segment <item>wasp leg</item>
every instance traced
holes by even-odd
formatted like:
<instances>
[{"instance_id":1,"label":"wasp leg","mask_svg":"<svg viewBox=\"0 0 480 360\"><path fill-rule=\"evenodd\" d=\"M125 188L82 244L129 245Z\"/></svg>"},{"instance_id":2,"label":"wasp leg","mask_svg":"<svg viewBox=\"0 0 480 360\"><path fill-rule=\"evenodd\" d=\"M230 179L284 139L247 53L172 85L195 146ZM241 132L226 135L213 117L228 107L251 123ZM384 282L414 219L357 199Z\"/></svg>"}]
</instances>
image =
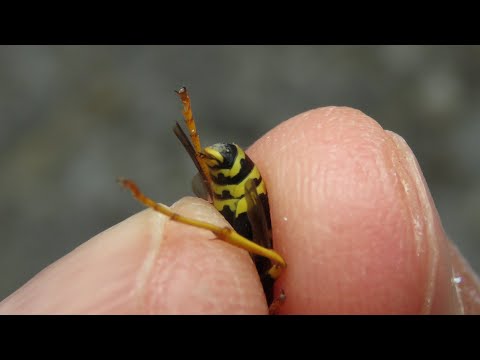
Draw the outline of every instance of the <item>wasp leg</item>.
<instances>
[{"instance_id":1,"label":"wasp leg","mask_svg":"<svg viewBox=\"0 0 480 360\"><path fill-rule=\"evenodd\" d=\"M181 89L175 92L179 95L183 105L183 109L182 113L189 132L190 137L195 151L195 156L200 166L203 173L207 178L210 183L210 179L209 170L207 165L199 154L202 154L202 149L199 136L196 127L195 121L191 107L190 97L189 96L186 87L182 87Z\"/></svg>"},{"instance_id":2,"label":"wasp leg","mask_svg":"<svg viewBox=\"0 0 480 360\"><path fill-rule=\"evenodd\" d=\"M275 314L278 309L286 300L286 296L284 290L282 289L280 294L277 298L273 299L273 285L276 279L281 275L282 269L278 264L274 264L262 277L262 284L264 287L264 290L268 290L267 295L267 300L270 304L269 309L269 314Z\"/></svg>"},{"instance_id":3,"label":"wasp leg","mask_svg":"<svg viewBox=\"0 0 480 360\"><path fill-rule=\"evenodd\" d=\"M183 216L172 211L168 208L157 203L143 194L135 183L131 180L119 178L118 181L124 187L130 190L133 196L141 203L166 216L175 221L200 228L208 230L215 234L218 238L240 248L244 249L251 253L265 257L271 260L275 265L270 269L272 276L280 274L282 268L286 268L286 263L282 257L276 252L274 250L265 248L247 239L236 232L233 229L225 227L224 228L205 222Z\"/></svg>"},{"instance_id":4,"label":"wasp leg","mask_svg":"<svg viewBox=\"0 0 480 360\"><path fill-rule=\"evenodd\" d=\"M280 307L285 302L286 298L286 296L284 291L282 288L280 295L270 304L269 309L269 313L270 315L274 315Z\"/></svg>"}]
</instances>

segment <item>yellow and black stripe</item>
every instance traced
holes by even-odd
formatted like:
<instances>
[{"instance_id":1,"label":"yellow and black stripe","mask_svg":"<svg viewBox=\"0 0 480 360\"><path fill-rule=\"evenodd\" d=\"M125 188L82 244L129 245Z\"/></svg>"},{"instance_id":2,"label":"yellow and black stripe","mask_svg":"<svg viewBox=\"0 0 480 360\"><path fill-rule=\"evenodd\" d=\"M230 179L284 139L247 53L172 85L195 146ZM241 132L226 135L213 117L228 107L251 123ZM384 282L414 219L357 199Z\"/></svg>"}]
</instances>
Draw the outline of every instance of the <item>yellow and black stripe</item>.
<instances>
[{"instance_id":1,"label":"yellow and black stripe","mask_svg":"<svg viewBox=\"0 0 480 360\"><path fill-rule=\"evenodd\" d=\"M219 143L208 147L203 150L203 157L209 168L211 181L211 191L213 198L213 205L225 218L239 234L266 248L272 249L271 222L266 186L257 167L244 151L236 144ZM275 279L269 272L272 266L271 261L265 257L253 255L253 259L260 277L269 305L273 300L273 286ZM254 210L248 200L253 198L256 203ZM265 220L265 224L260 224L261 220L257 220L260 214ZM247 183L253 184L252 188L247 187Z\"/></svg>"},{"instance_id":2,"label":"yellow and black stripe","mask_svg":"<svg viewBox=\"0 0 480 360\"><path fill-rule=\"evenodd\" d=\"M236 144L217 143L204 149L206 163L209 167L212 184L213 203L216 209L221 213L237 232L248 239L252 239L253 234L247 219L243 219L247 216L247 202L245 198L245 185L248 180L253 180L257 193L260 198L264 198L263 202L268 206L266 187L257 167L244 151Z\"/></svg>"}]
</instances>

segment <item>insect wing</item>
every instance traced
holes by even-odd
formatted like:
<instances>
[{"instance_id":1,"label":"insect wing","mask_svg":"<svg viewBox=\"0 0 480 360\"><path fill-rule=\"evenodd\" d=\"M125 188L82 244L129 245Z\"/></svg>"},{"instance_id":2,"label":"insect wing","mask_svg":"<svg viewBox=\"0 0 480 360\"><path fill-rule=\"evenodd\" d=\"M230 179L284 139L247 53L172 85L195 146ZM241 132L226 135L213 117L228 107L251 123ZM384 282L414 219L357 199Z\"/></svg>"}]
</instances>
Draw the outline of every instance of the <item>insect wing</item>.
<instances>
[{"instance_id":1,"label":"insect wing","mask_svg":"<svg viewBox=\"0 0 480 360\"><path fill-rule=\"evenodd\" d=\"M271 230L269 227L269 222L267 218L268 214L263 202L260 197L257 191L254 179L249 179L245 184L245 197L247 204L247 215L251 225L253 236L253 240L261 246L271 249L272 247L272 241Z\"/></svg>"},{"instance_id":2,"label":"insect wing","mask_svg":"<svg viewBox=\"0 0 480 360\"><path fill-rule=\"evenodd\" d=\"M212 195L210 185L208 181L208 177L204 173L199 163L193 146L191 142L177 121L173 129L175 134L184 147L194 163L199 172L196 177L196 179L199 175L200 179L198 180L193 180L196 182L200 182L200 184L192 184L194 193L198 196L207 200L208 200L208 197L212 198Z\"/></svg>"},{"instance_id":3,"label":"insect wing","mask_svg":"<svg viewBox=\"0 0 480 360\"><path fill-rule=\"evenodd\" d=\"M192 182L192 189L194 193L197 197L201 198L210 202L212 202L209 192L204 179L200 172L199 172L193 177Z\"/></svg>"}]
</instances>

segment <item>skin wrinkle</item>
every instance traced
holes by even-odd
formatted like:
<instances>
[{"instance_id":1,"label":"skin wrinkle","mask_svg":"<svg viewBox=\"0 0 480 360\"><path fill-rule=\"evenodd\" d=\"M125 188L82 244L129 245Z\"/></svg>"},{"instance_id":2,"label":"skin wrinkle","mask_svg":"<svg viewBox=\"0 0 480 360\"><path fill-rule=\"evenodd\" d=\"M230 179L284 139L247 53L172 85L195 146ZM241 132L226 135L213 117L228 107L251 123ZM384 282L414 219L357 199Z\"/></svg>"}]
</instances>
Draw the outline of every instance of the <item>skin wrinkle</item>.
<instances>
[{"instance_id":1,"label":"skin wrinkle","mask_svg":"<svg viewBox=\"0 0 480 360\"><path fill-rule=\"evenodd\" d=\"M390 192L389 188L400 189L400 191L405 191L405 181L402 185L402 177L398 171L398 167L400 163L397 154L395 150L388 146L391 140L387 140L389 136L380 138L382 145L379 147L383 150L377 153L379 155L376 159L376 164L378 169L384 169L380 173L381 184L383 185L382 189L386 195ZM406 232L410 232L416 240L417 256L419 256L419 247L422 243L420 238L418 238L414 228L409 220L414 218L411 214L411 210L409 206L408 196L403 196L402 198L404 206L400 207L406 210L410 215L405 217L405 223L408 224L408 229L403 228ZM398 242L399 249L402 253L406 249L404 239L405 237L401 236ZM401 270L402 263L401 259L397 259L396 265L399 271ZM387 223L391 223L395 221L384 221ZM407 190L404 195L408 194ZM386 216L388 214L382 214ZM395 216L399 215L391 214Z\"/></svg>"},{"instance_id":2,"label":"skin wrinkle","mask_svg":"<svg viewBox=\"0 0 480 360\"><path fill-rule=\"evenodd\" d=\"M396 235L397 240L396 244L398 248L399 253L409 254L408 248L410 242L406 242L405 239L415 237L415 232L411 220L413 218L412 211L409 206L409 200L404 187L406 183L401 174L406 172L399 171L398 167L400 163L397 156L396 151L391 148L386 140L385 132L380 140L378 155L376 161L377 169L381 169L380 176L380 184L385 194L400 194L393 199L385 200L390 202L395 201L394 208L400 210L400 212L389 212L379 213L380 219L379 223L384 223L387 228L390 228L392 233ZM405 266L405 264L412 264L417 262L409 256L404 258L396 257L392 259L395 268L399 273L404 272L403 278L413 282L417 275L410 266ZM389 292L393 295L384 294L386 300L390 296L394 296L393 292ZM396 205L397 200L403 205ZM406 268L410 271L405 272Z\"/></svg>"},{"instance_id":3,"label":"skin wrinkle","mask_svg":"<svg viewBox=\"0 0 480 360\"><path fill-rule=\"evenodd\" d=\"M185 230L181 228L189 225L175 223L170 221L165 225L164 240L166 245L166 249L157 260L156 265L157 271L152 275L151 286L156 291L151 291L148 301L150 309L156 309L161 308L160 314L167 310L173 314L181 314L183 303L178 303L175 299L185 295L179 295L179 290L174 283L187 283L188 276L192 273L200 274L197 263L193 262L188 263L181 258L184 254L178 254L178 244L173 243L178 239L185 236L181 236ZM195 296L192 288L190 296ZM177 294L176 296L171 294Z\"/></svg>"},{"instance_id":4,"label":"skin wrinkle","mask_svg":"<svg viewBox=\"0 0 480 360\"><path fill-rule=\"evenodd\" d=\"M229 300L230 304L237 304L234 307L240 308L244 306L242 299L251 297L247 294L252 287L247 286L243 286L242 287L243 283L242 279L243 277L241 273L236 272L229 278L230 285L238 289L243 289L242 294L234 294L232 291L232 295ZM218 265L219 269L222 266L227 266L230 264L226 264L221 261L217 260ZM251 264L252 268L255 266L252 259ZM240 254L236 255L240 257Z\"/></svg>"},{"instance_id":5,"label":"skin wrinkle","mask_svg":"<svg viewBox=\"0 0 480 360\"><path fill-rule=\"evenodd\" d=\"M422 239L416 231L412 222L415 217L415 206L413 210L410 206L413 195L418 204L418 199L415 195L415 192L408 191L409 186L410 176L398 157L396 150L395 152L396 147L387 146L388 142L384 134L380 140L381 144L377 147L380 149L379 156L376 160L377 168L384 169L381 174L381 184L385 184L383 188L386 194L392 193L391 188L396 189L394 192L400 191L401 196L394 201L400 200L404 205L398 207L395 203L395 208L403 210L398 214L393 213L394 218L399 216L404 219L401 221L396 221L395 218L389 219L388 212L384 214L379 214L379 216L385 215L382 219L387 227L396 226L391 228L392 232L397 235L398 240L397 245L401 254L407 249L404 245L405 243L404 239L410 237L402 234L404 232L410 232L415 240L417 250L416 251L418 257L418 247L422 245ZM404 274L409 278L414 279L417 275L411 271ZM396 265L400 272L403 265L403 261L399 258ZM414 259L405 258L407 263L415 263ZM398 228L399 223L403 224L402 228Z\"/></svg>"},{"instance_id":6,"label":"skin wrinkle","mask_svg":"<svg viewBox=\"0 0 480 360\"><path fill-rule=\"evenodd\" d=\"M213 281L216 287L229 287L243 290L247 287L242 285L240 279L240 274L236 272L230 276L228 280L222 279L218 279ZM222 313L228 306L232 308L242 308L243 306L239 301L242 297L242 296L232 291L230 297L226 298L224 303L219 305L224 307ZM225 268L230 266L230 262L222 257L213 257L211 261L214 268L219 269ZM239 258L242 256L241 251L236 251L230 255L234 258ZM205 246L215 247L217 246L214 241L207 241ZM210 287L211 285L206 283L202 283L204 288ZM202 271L202 268L197 268L197 271ZM227 244L222 243L222 245L231 246ZM209 290L208 293L212 293Z\"/></svg>"},{"instance_id":7,"label":"skin wrinkle","mask_svg":"<svg viewBox=\"0 0 480 360\"><path fill-rule=\"evenodd\" d=\"M153 271L150 275L149 288L155 290L149 292L146 301L148 313L159 312L154 310L162 307L161 314L164 308L168 309L171 314L180 313L181 311L175 301L171 301L172 297L171 295L175 288L174 278L176 282L183 282L186 273L190 270L185 268L185 263L181 259L176 257L175 245L171 236L176 232L177 226L181 230L183 226L188 226L183 224L177 224L169 220L167 220L162 235L165 247L164 251L162 251L156 259ZM189 264L195 269L196 264ZM182 212L177 210L178 213Z\"/></svg>"},{"instance_id":8,"label":"skin wrinkle","mask_svg":"<svg viewBox=\"0 0 480 360\"><path fill-rule=\"evenodd\" d=\"M406 207L410 212L410 219L412 222L414 232L413 232L416 245L416 252L417 256L421 256L423 251L423 237L425 236L424 225L421 214L417 211L417 207L412 208L411 204L411 200L415 198L414 204L419 204L421 203L416 189L411 187L410 184L415 182L409 172L407 167L402 163L402 159L407 160L401 152L394 155L396 159L396 166L394 169L400 168L402 170L403 176L398 176L404 192L406 201ZM398 149L397 144L393 141L393 145Z\"/></svg>"},{"instance_id":9,"label":"skin wrinkle","mask_svg":"<svg viewBox=\"0 0 480 360\"><path fill-rule=\"evenodd\" d=\"M145 303L148 314L152 314L158 306L157 302L169 308L172 313L179 313L175 303L170 303L170 289L174 283L171 279L176 278L177 281L182 282L181 278L185 273L184 266L182 262L174 256L175 252L172 252L171 234L175 231L175 226L189 226L187 225L173 223L165 216L158 214L164 218L163 228L160 234L166 250L159 253L157 248L155 248L155 253L152 257L153 260L148 277L149 277L149 288L155 289L155 291L151 291L146 294ZM181 213L181 209L177 209L176 212ZM175 207L174 203L171 208Z\"/></svg>"},{"instance_id":10,"label":"skin wrinkle","mask_svg":"<svg viewBox=\"0 0 480 360\"><path fill-rule=\"evenodd\" d=\"M422 200L421 204L425 207L424 212L427 216L428 223L427 223L429 232L432 236L431 243L432 251L436 261L434 269L437 278L442 271L448 273L446 277L450 276L450 286L447 288L448 294L442 293L443 294L431 295L433 299L437 299L449 296L452 303L450 307L457 309L459 308L460 299L458 297L454 286L451 286L451 282L453 281L451 269L452 265L450 261L449 252L448 240L443 229L440 218L436 210L434 203L419 165L415 157L404 140L400 136L396 135L402 142L401 142L407 149L406 154L409 161L413 168L412 173L419 175L415 179L417 183L417 187L421 189ZM440 258L440 254L443 254L443 259ZM443 251L439 251L441 247ZM437 289L433 289L437 292Z\"/></svg>"},{"instance_id":11,"label":"skin wrinkle","mask_svg":"<svg viewBox=\"0 0 480 360\"><path fill-rule=\"evenodd\" d=\"M396 208L405 209L409 212L409 215L404 223L409 229L406 231L411 231L417 244L417 256L422 245L422 233L417 230L411 222L418 217L418 208L410 206L413 202L419 204L419 200L415 192L411 192L409 188L412 181L410 174L399 159L397 153L385 146L386 139L384 134L379 140L377 130L371 128L363 132L366 136L365 141L373 134L374 142L373 154L377 154L375 161L377 165L376 169L385 169L380 176L378 177L382 179L381 184L385 184L384 191L391 192L390 188L398 188L399 184L404 194L403 199L404 206ZM399 249L404 249L403 242L401 237L398 242ZM382 215L389 215L387 213L378 215L382 217ZM401 266L400 259L397 267ZM392 169L390 174L387 169ZM399 170L403 176L399 176ZM393 216L401 216L401 214L397 214ZM434 293L430 290L430 294ZM378 127L383 132L384 130Z\"/></svg>"},{"instance_id":12,"label":"skin wrinkle","mask_svg":"<svg viewBox=\"0 0 480 360\"><path fill-rule=\"evenodd\" d=\"M421 256L427 260L427 276L425 286L424 302L421 312L425 314L431 313L432 309L432 299L435 293L436 278L439 264L439 252L437 238L433 224L433 213L425 188L421 179L413 177L413 174L419 174L418 170L415 165L413 157L404 150L407 146L404 140L399 136L391 132L387 132L391 138L399 159L398 165L402 169L403 176L400 177L406 200L406 208L410 210L411 221L414 229L414 238L417 245L417 256ZM425 251L429 252L426 254L421 254ZM413 183L413 190L410 185Z\"/></svg>"},{"instance_id":13,"label":"skin wrinkle","mask_svg":"<svg viewBox=\"0 0 480 360\"><path fill-rule=\"evenodd\" d=\"M149 308L154 309L162 306L169 309L169 313L176 314L180 313L181 309L178 308L179 304L172 300L171 292L175 291L175 285L173 279L179 282L182 282L186 271L180 260L175 258L169 250L158 259L156 266L162 271L157 271L152 277L151 286L156 290L151 293L148 299ZM167 234L166 238L167 242L170 240Z\"/></svg>"},{"instance_id":14,"label":"skin wrinkle","mask_svg":"<svg viewBox=\"0 0 480 360\"><path fill-rule=\"evenodd\" d=\"M146 256L154 249L150 249L148 240L151 235L153 226L156 229L161 229L160 223L156 220L160 219L156 213L146 210L125 221L136 222L145 238L142 237L142 244L138 246L138 259L135 261L128 261L117 268L122 270L117 272L116 276L112 276L108 284L109 291L105 293L106 298L111 300L99 300L92 302L96 304L108 303L92 310L87 309L87 312L102 313L123 313L122 307L129 302L130 308L129 312L138 313L145 313L144 308L140 306L142 298L142 292L148 291L148 282L144 288L138 288L137 280ZM122 257L113 257L121 263L126 260L123 256L128 256L127 253L121 251L117 254ZM94 296L97 297L102 293L103 289L99 289ZM112 252L107 247L106 252ZM101 310L103 306L105 310Z\"/></svg>"},{"instance_id":15,"label":"skin wrinkle","mask_svg":"<svg viewBox=\"0 0 480 360\"><path fill-rule=\"evenodd\" d=\"M204 294L209 294L212 292L211 289L213 285L209 282L199 281L197 286L190 288L190 292L189 296L193 298L199 297L205 299L205 300L199 310L207 313L212 311L215 306L214 300ZM175 273L178 277L179 270L183 276L189 277L191 272L202 274L204 273L204 270L199 262L193 262L187 267L183 269L177 265ZM208 241L204 241L202 245L207 247L211 247L212 243ZM179 308L177 313L181 313L181 308ZM215 263L215 260L212 261Z\"/></svg>"},{"instance_id":16,"label":"skin wrinkle","mask_svg":"<svg viewBox=\"0 0 480 360\"><path fill-rule=\"evenodd\" d=\"M155 269L155 264L157 260L163 240L163 235L167 218L167 217L161 214L157 213L150 209L145 210L146 211L152 212L152 216L148 217L148 224L145 225L151 230L149 233L150 237L148 250L145 255L145 259L141 265L136 277L135 284L132 290L132 295L136 300L136 310L140 313L149 313L149 308L147 301L149 293L148 289L148 285L151 280L153 270Z\"/></svg>"}]
</instances>

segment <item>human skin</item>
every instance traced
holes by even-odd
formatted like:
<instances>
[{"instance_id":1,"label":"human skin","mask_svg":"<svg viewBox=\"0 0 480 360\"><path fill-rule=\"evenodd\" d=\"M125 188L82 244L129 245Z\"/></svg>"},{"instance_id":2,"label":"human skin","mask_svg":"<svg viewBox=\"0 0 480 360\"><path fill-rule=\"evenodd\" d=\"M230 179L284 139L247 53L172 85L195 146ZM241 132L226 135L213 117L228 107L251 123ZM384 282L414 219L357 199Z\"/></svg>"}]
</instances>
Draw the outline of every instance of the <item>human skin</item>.
<instances>
[{"instance_id":1,"label":"human skin","mask_svg":"<svg viewBox=\"0 0 480 360\"><path fill-rule=\"evenodd\" d=\"M359 111L350 108L326 107L303 113L277 126L246 151L260 169L268 187L275 249L284 257L288 265L276 284L276 292L283 288L287 297L278 314L480 314L480 287L477 277L446 236L430 193L414 155L401 137L384 129L375 121ZM0 303L0 314L267 314L268 310L256 270L247 252L214 238L210 232L174 222L151 210L144 210L94 237L42 271L21 288ZM226 222L212 206L201 199L186 197L171 206L176 212L226 227Z\"/></svg>"}]
</instances>

